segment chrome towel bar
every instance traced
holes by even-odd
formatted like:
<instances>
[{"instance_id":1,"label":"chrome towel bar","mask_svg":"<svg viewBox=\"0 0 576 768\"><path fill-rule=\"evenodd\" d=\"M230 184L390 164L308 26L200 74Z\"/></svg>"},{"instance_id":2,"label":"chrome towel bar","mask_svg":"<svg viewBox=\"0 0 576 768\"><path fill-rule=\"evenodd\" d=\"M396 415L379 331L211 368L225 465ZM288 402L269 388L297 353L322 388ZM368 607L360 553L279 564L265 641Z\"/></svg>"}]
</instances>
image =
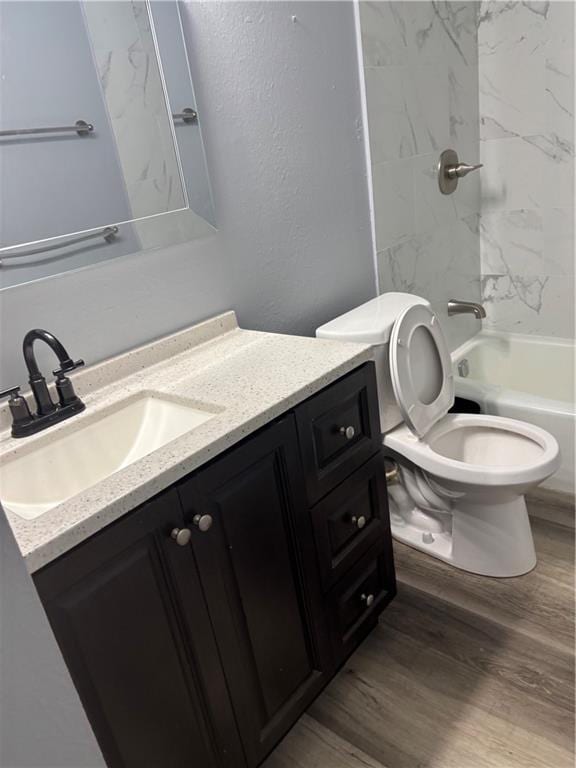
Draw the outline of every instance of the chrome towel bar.
<instances>
[{"instance_id":1,"label":"chrome towel bar","mask_svg":"<svg viewBox=\"0 0 576 768\"><path fill-rule=\"evenodd\" d=\"M62 133L67 133L74 132L81 136L86 136L93 132L94 125L83 120L79 120L72 126L60 126L33 128L20 129L0 130L0 138L6 137ZM191 124L196 122L198 117L197 112L191 108L185 108L179 113L174 113L172 116L174 120L182 120L184 123Z\"/></svg>"},{"instance_id":2,"label":"chrome towel bar","mask_svg":"<svg viewBox=\"0 0 576 768\"><path fill-rule=\"evenodd\" d=\"M11 248L4 251L0 250L0 267L5 266L9 266L4 264L5 259L21 258L46 253L44 252L55 250L84 242L96 238L103 238L107 243L111 243L115 238L119 231L119 226L109 226L101 230L66 240L58 243L24 251L10 252ZM13 246L14 250L20 246Z\"/></svg>"},{"instance_id":3,"label":"chrome towel bar","mask_svg":"<svg viewBox=\"0 0 576 768\"><path fill-rule=\"evenodd\" d=\"M0 138L4 137L17 136L60 133L75 132L80 136L88 136L94 129L93 125L82 120L78 120L73 126L61 126L34 128L3 130L0 131Z\"/></svg>"}]
</instances>

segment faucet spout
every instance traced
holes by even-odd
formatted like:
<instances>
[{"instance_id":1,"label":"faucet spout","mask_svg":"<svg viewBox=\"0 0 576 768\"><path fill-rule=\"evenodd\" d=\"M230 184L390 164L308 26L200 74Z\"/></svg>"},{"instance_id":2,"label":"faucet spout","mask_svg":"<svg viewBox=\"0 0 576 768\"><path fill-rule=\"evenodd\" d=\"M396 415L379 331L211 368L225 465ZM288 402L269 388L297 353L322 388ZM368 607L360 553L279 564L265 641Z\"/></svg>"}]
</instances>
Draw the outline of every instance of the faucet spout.
<instances>
[{"instance_id":1,"label":"faucet spout","mask_svg":"<svg viewBox=\"0 0 576 768\"><path fill-rule=\"evenodd\" d=\"M26 333L23 343L23 351L25 363L29 374L29 382L37 407L37 417L52 415L62 407L74 404L76 408L83 405L75 394L70 381L66 378L65 374L84 364L82 360L73 361L63 345L53 334L41 329L34 329ZM56 386L60 399L60 407L52 401L45 378L39 369L34 352L34 345L36 341L42 341L48 345L57 356L61 368L53 373L57 376Z\"/></svg>"},{"instance_id":2,"label":"faucet spout","mask_svg":"<svg viewBox=\"0 0 576 768\"><path fill-rule=\"evenodd\" d=\"M447 314L450 316L461 314L473 314L478 319L486 318L486 312L482 304L474 302L455 300L449 300Z\"/></svg>"},{"instance_id":3,"label":"faucet spout","mask_svg":"<svg viewBox=\"0 0 576 768\"><path fill-rule=\"evenodd\" d=\"M26 397L19 395L20 387L13 387L0 393L0 398L10 396L9 407L12 417L12 436L16 438L26 437L32 435L79 413L85 409L85 405L76 394L72 383L66 374L85 364L83 360L72 360L62 343L52 334L42 329L33 329L26 334L23 343L23 352L31 389L37 408L36 414L31 412ZM34 352L35 341L41 341L48 345L59 361L60 367L52 372L55 377L55 386L58 397L58 404L53 401L45 378L40 371Z\"/></svg>"},{"instance_id":4,"label":"faucet spout","mask_svg":"<svg viewBox=\"0 0 576 768\"><path fill-rule=\"evenodd\" d=\"M33 329L26 333L23 343L23 353L27 369L31 380L36 379L41 376L35 356L34 351L34 342L40 340L46 343L54 352L63 368L69 369L73 362L63 345L54 335L47 331L40 329Z\"/></svg>"}]
</instances>

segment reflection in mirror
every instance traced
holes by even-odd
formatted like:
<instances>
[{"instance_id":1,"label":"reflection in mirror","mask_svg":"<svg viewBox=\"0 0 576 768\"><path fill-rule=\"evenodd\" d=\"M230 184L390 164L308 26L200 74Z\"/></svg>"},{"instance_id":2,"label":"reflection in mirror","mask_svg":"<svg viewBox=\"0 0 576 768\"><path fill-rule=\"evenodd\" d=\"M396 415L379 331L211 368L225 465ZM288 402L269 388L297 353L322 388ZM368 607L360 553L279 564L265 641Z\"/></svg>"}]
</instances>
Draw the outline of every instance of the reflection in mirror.
<instances>
[{"instance_id":1,"label":"reflection in mirror","mask_svg":"<svg viewBox=\"0 0 576 768\"><path fill-rule=\"evenodd\" d=\"M162 247L213 232L214 213L194 95L177 2L146 3L142 0L70 0L31 1L0 0L0 286L7 287L144 249Z\"/></svg>"},{"instance_id":2,"label":"reflection in mirror","mask_svg":"<svg viewBox=\"0 0 576 768\"><path fill-rule=\"evenodd\" d=\"M90 0L83 5L88 36L126 189L132 220L185 207L186 199L180 176L179 164L173 139L172 119L167 107L146 2L96 2Z\"/></svg>"},{"instance_id":3,"label":"reflection in mirror","mask_svg":"<svg viewBox=\"0 0 576 768\"><path fill-rule=\"evenodd\" d=\"M196 102L192 83L193 83L185 47L178 3L159 0L150 4L169 102L172 106L173 114L183 113L187 110L192 110ZM200 131L193 127L193 123L180 119L174 119L174 125L180 156L182 169L190 207L194 212L215 226L215 218L205 161L204 152ZM175 46L173 40L179 40L181 44Z\"/></svg>"}]
</instances>

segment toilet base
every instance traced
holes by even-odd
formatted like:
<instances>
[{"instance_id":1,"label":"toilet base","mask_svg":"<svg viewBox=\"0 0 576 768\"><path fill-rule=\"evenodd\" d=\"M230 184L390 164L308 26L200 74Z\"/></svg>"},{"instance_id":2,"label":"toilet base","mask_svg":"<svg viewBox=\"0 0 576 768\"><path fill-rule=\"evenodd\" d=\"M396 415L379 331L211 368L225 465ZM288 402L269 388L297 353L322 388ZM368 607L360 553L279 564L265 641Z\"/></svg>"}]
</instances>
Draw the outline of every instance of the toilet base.
<instances>
[{"instance_id":1,"label":"toilet base","mask_svg":"<svg viewBox=\"0 0 576 768\"><path fill-rule=\"evenodd\" d=\"M444 530L433 530L437 525L429 526L415 525L410 519L425 519L436 520L436 516L414 507L407 516L405 508L401 514L391 498L391 527L393 538L465 571L487 576L502 578L518 576L528 573L535 567L537 562L529 520L523 495L511 499L486 505L460 499L455 502L450 514L445 514Z\"/></svg>"}]
</instances>

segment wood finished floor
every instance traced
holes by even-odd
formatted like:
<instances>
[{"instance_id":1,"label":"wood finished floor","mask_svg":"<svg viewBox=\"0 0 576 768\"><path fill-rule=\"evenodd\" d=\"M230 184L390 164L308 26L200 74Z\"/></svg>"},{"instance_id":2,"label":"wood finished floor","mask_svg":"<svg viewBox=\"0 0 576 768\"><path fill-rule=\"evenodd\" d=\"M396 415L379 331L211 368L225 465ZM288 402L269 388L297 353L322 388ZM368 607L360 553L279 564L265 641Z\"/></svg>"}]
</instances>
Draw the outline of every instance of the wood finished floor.
<instances>
[{"instance_id":1,"label":"wood finished floor","mask_svg":"<svg viewBox=\"0 0 576 768\"><path fill-rule=\"evenodd\" d=\"M573 768L574 762L574 529L547 518L546 511L534 504L532 523L538 558L537 568L525 577L501 580L487 579L462 572L395 542L399 594L382 616L381 622L266 762L264 768Z\"/></svg>"}]
</instances>

